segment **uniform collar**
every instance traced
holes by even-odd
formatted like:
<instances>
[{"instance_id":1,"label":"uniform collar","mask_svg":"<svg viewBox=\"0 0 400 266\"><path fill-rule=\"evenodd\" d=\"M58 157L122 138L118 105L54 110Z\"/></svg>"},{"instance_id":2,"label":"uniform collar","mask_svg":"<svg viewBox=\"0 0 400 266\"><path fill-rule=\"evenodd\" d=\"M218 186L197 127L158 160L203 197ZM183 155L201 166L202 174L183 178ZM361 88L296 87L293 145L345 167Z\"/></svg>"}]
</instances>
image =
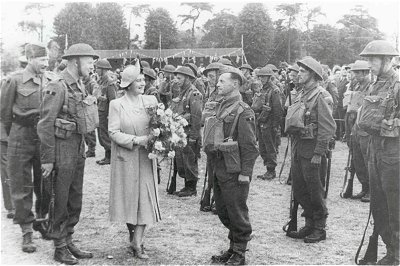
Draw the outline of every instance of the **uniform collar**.
<instances>
[{"instance_id":1,"label":"uniform collar","mask_svg":"<svg viewBox=\"0 0 400 266\"><path fill-rule=\"evenodd\" d=\"M377 81L384 81L390 79L395 75L396 75L396 72L392 69L394 68L390 68L387 72L384 73L379 76L378 75Z\"/></svg>"},{"instance_id":2,"label":"uniform collar","mask_svg":"<svg viewBox=\"0 0 400 266\"><path fill-rule=\"evenodd\" d=\"M240 95L236 95L225 99L225 98L222 100L220 109L222 110L226 108L239 101L241 101L241 95L239 94Z\"/></svg>"},{"instance_id":3,"label":"uniform collar","mask_svg":"<svg viewBox=\"0 0 400 266\"><path fill-rule=\"evenodd\" d=\"M31 79L36 83L38 84L35 78L37 77L37 74L35 73L30 65L27 65L25 69L23 71L22 78L22 82L25 83Z\"/></svg>"},{"instance_id":4,"label":"uniform collar","mask_svg":"<svg viewBox=\"0 0 400 266\"><path fill-rule=\"evenodd\" d=\"M303 94L302 92L303 97L307 97L306 96L311 94L318 86L318 82L313 82L315 83L311 83L308 87L310 87L306 90L304 89L304 85L303 88Z\"/></svg>"},{"instance_id":5,"label":"uniform collar","mask_svg":"<svg viewBox=\"0 0 400 266\"><path fill-rule=\"evenodd\" d=\"M78 84L78 79L74 78L71 74L67 69L66 69L62 71L61 74L63 78L66 82L68 85L77 84Z\"/></svg>"}]
</instances>

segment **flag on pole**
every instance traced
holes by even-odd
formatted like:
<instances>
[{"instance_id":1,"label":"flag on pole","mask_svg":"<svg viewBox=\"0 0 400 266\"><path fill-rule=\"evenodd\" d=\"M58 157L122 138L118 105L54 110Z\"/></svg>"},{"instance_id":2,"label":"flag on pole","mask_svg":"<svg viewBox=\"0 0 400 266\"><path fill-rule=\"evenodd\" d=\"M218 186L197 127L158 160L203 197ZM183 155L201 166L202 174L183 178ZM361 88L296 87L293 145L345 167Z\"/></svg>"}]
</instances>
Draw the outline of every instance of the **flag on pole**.
<instances>
[{"instance_id":1,"label":"flag on pole","mask_svg":"<svg viewBox=\"0 0 400 266\"><path fill-rule=\"evenodd\" d=\"M65 45L64 54L68 48L68 34L66 34L65 37Z\"/></svg>"}]
</instances>

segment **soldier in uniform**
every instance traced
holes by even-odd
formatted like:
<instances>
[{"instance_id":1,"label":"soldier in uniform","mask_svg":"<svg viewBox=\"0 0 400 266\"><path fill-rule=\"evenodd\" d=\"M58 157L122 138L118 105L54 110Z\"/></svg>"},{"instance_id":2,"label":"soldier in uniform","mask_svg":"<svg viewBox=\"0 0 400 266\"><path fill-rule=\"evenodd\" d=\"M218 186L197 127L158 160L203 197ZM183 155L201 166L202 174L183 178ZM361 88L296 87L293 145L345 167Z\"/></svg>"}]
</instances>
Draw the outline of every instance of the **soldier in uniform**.
<instances>
[{"instance_id":1,"label":"soldier in uniform","mask_svg":"<svg viewBox=\"0 0 400 266\"><path fill-rule=\"evenodd\" d=\"M329 79L329 66L325 65L321 65L323 66L323 80L322 85L330 94L333 100L333 113L335 113L337 108L338 102L338 97L339 97L335 82Z\"/></svg>"},{"instance_id":2,"label":"soldier in uniform","mask_svg":"<svg viewBox=\"0 0 400 266\"><path fill-rule=\"evenodd\" d=\"M185 197L197 195L198 167L198 159L200 155L201 136L200 136L202 112L202 95L193 85L190 80L195 78L192 70L187 67L179 67L173 72L177 77L177 82L180 89L179 95L171 100L171 110L184 118L188 121L188 126L184 129L188 137L187 145L185 148L176 150L175 162L176 164L179 176L185 179L185 186L180 191L176 193L179 197Z\"/></svg>"},{"instance_id":3,"label":"soldier in uniform","mask_svg":"<svg viewBox=\"0 0 400 266\"><path fill-rule=\"evenodd\" d=\"M155 71L149 68L144 68L142 71L144 75L145 79L145 88L144 95L154 95L157 99L159 103L160 101L160 99L159 94L157 89L154 85L156 80L156 75Z\"/></svg>"},{"instance_id":4,"label":"soldier in uniform","mask_svg":"<svg viewBox=\"0 0 400 266\"><path fill-rule=\"evenodd\" d=\"M46 214L48 210L48 194L40 190L42 179L40 161L40 142L37 133L37 123L39 119L39 108L42 97L42 88L52 79L56 77L53 73L45 71L48 66L49 59L47 49L45 45L37 44L27 44L25 47L25 54L28 60L28 64L23 71L19 71L9 76L3 84L1 91L1 118L0 122L3 124L8 141L7 156L8 161L7 170L10 175L11 181L11 194L15 209L14 223L19 224L21 228L23 237L22 250L29 253L37 251L32 239L32 229L39 230L36 226L33 229L33 222L36 220L32 211L32 188L34 188L36 199L35 209L37 218L43 218ZM32 171L33 173L33 183L32 180Z\"/></svg>"},{"instance_id":5,"label":"soldier in uniform","mask_svg":"<svg viewBox=\"0 0 400 266\"><path fill-rule=\"evenodd\" d=\"M367 61L357 60L352 66L351 70L354 74L355 79L357 82L353 92L352 92L347 110L347 122L351 132L351 136L346 136L347 142L351 152L356 175L362 186L362 191L351 198L355 199L360 199L364 202L369 202L369 187L368 166L367 147L368 149L369 136L366 132L360 129L355 123L357 116L357 112L367 94L369 86L371 82L369 76L369 65Z\"/></svg>"},{"instance_id":6,"label":"soldier in uniform","mask_svg":"<svg viewBox=\"0 0 400 266\"><path fill-rule=\"evenodd\" d=\"M367 57L372 74L377 76L377 80L370 86L368 93L376 97L381 97L382 102L379 106L384 106L383 111L384 120L382 120L380 130L372 130L369 144L368 173L369 172L371 200L370 205L374 222L375 229L381 237L386 246L387 251L385 256L376 263L379 265L399 265L399 189L400 147L399 143L400 117L400 88L399 77L392 67L391 62L392 57L400 55L389 42L381 40L369 42L359 56ZM366 108L364 100L362 108Z\"/></svg>"},{"instance_id":7,"label":"soldier in uniform","mask_svg":"<svg viewBox=\"0 0 400 266\"><path fill-rule=\"evenodd\" d=\"M334 115L336 120L337 125L336 134L336 138L337 140L341 140L344 134L345 127L344 122L344 118L346 111L343 105L344 94L346 91L349 81L347 77L347 72L345 66L343 66L341 71L341 75L337 85L338 95L338 102L336 112Z\"/></svg>"},{"instance_id":8,"label":"soldier in uniform","mask_svg":"<svg viewBox=\"0 0 400 266\"><path fill-rule=\"evenodd\" d=\"M108 131L108 118L109 106L110 102L117 97L117 92L118 88L115 81L110 78L108 72L112 67L107 59L101 59L96 62L96 73L99 75L98 86L99 84L97 96L99 119L98 135L100 144L105 150L105 157L102 159L95 162L100 165L105 165L110 164L111 154L111 142Z\"/></svg>"},{"instance_id":9,"label":"soldier in uniform","mask_svg":"<svg viewBox=\"0 0 400 266\"><path fill-rule=\"evenodd\" d=\"M172 98L172 90L176 83L174 79L174 75L175 67L172 65L165 65L163 69L162 70L165 74L165 80L160 83L159 90L160 98L161 102L165 105L165 108L169 108L168 107Z\"/></svg>"},{"instance_id":10,"label":"soldier in uniform","mask_svg":"<svg viewBox=\"0 0 400 266\"><path fill-rule=\"evenodd\" d=\"M85 142L88 147L88 149L86 152L86 158L93 157L95 157L96 139L96 133L94 129L93 131L86 134L85 135ZM97 91L99 86L97 82L92 78L92 75L91 75L87 77L84 77L83 82L85 87L90 95L92 95Z\"/></svg>"},{"instance_id":11,"label":"soldier in uniform","mask_svg":"<svg viewBox=\"0 0 400 266\"><path fill-rule=\"evenodd\" d=\"M55 194L54 220L53 229L48 235L54 240L55 251L54 259L59 262L70 265L78 263L77 259L90 258L94 255L89 252L82 251L75 246L72 240L74 229L79 220L82 204L83 179L85 162L84 145L84 135L97 127L98 113L95 97L88 94L82 82L82 77L88 76L95 60L98 56L90 45L79 43L70 46L62 58L68 60L66 69L60 73L60 79L51 82L45 89L41 106L41 116L38 126L38 132L41 142L41 158L43 175L46 179L54 169L56 172L54 188Z\"/></svg>"},{"instance_id":12,"label":"soldier in uniform","mask_svg":"<svg viewBox=\"0 0 400 266\"><path fill-rule=\"evenodd\" d=\"M255 130L255 118L254 113L250 107L242 101L239 89L242 85L244 78L242 74L239 70L232 67L223 69L218 81L218 92L222 99L220 106L216 114L216 118L222 120L221 133L226 141L219 145L237 147L233 149L225 149L211 150L207 151L207 155L210 159L209 167L211 167L214 181L214 194L217 212L219 218L222 223L229 231L228 238L230 241L229 249L225 251L222 255L215 255L211 258L214 263L230 265L245 265L245 253L247 249L247 243L250 241L252 230L249 218L247 203L250 183L253 169L258 153ZM229 160L230 156L238 158L234 161ZM209 119L205 127L209 127Z\"/></svg>"},{"instance_id":13,"label":"soldier in uniform","mask_svg":"<svg viewBox=\"0 0 400 266\"><path fill-rule=\"evenodd\" d=\"M264 67L259 71L258 75L263 86L262 91L254 96L252 108L256 114L259 146L261 156L267 169L266 173L256 177L265 180L273 180L276 176L275 168L277 165L277 136L280 136L280 126L283 109L282 108L280 93L280 89L272 82L271 78L274 74L270 68Z\"/></svg>"},{"instance_id":14,"label":"soldier in uniform","mask_svg":"<svg viewBox=\"0 0 400 266\"><path fill-rule=\"evenodd\" d=\"M305 110L299 119L305 124L302 130L291 131L290 125L286 124L286 127L293 136L293 158L291 167L292 183L294 196L304 210L303 216L305 217L306 222L304 227L297 231L288 232L288 237L304 239L305 243L315 243L327 238L325 229L328 212L324 197L324 189L321 178L321 161L325 160L328 144L335 132L335 122L332 116L332 107L333 101L329 93L320 86L318 82L323 80L323 72L322 67L316 60L311 57L306 57L296 63L300 66L299 73L299 83L304 87L292 106L293 108L296 104L304 104Z\"/></svg>"},{"instance_id":15,"label":"soldier in uniform","mask_svg":"<svg viewBox=\"0 0 400 266\"><path fill-rule=\"evenodd\" d=\"M197 66L193 63L186 63L185 66L189 67L193 72L195 76L195 78L192 82L193 84L203 96L203 100L205 97L205 85L201 78L198 78L198 70Z\"/></svg>"},{"instance_id":16,"label":"soldier in uniform","mask_svg":"<svg viewBox=\"0 0 400 266\"><path fill-rule=\"evenodd\" d=\"M243 101L249 105L250 107L252 104L252 100L255 92L257 92L261 90L262 85L260 81L252 77L253 68L248 64L243 64L239 69L241 70L245 78L245 80L240 92L242 96Z\"/></svg>"}]
</instances>

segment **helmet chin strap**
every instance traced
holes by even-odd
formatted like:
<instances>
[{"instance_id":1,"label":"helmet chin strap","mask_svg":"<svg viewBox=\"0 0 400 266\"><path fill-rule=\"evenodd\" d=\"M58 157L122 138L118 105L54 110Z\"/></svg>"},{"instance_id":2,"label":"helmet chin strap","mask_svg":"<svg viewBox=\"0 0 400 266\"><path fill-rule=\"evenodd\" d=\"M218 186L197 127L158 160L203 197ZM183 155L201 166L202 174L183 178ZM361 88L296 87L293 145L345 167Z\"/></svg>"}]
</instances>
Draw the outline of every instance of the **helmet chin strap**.
<instances>
[{"instance_id":1,"label":"helmet chin strap","mask_svg":"<svg viewBox=\"0 0 400 266\"><path fill-rule=\"evenodd\" d=\"M384 68L386 64L385 62L386 62L385 58L383 55L381 58L381 62L378 74L377 76L379 77L380 76L384 73Z\"/></svg>"},{"instance_id":2,"label":"helmet chin strap","mask_svg":"<svg viewBox=\"0 0 400 266\"><path fill-rule=\"evenodd\" d=\"M77 61L77 66L78 74L81 78L83 76L81 64L80 58L78 56Z\"/></svg>"}]
</instances>

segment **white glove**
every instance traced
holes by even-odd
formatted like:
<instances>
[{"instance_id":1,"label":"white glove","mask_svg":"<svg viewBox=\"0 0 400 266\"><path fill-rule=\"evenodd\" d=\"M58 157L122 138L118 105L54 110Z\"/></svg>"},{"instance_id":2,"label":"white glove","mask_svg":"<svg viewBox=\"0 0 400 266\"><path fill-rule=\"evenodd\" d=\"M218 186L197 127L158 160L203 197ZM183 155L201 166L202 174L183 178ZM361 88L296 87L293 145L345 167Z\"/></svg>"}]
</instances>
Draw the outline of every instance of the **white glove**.
<instances>
[{"instance_id":1,"label":"white glove","mask_svg":"<svg viewBox=\"0 0 400 266\"><path fill-rule=\"evenodd\" d=\"M149 138L148 136L137 136L135 139L136 144L141 146L146 147L148 142Z\"/></svg>"}]
</instances>

